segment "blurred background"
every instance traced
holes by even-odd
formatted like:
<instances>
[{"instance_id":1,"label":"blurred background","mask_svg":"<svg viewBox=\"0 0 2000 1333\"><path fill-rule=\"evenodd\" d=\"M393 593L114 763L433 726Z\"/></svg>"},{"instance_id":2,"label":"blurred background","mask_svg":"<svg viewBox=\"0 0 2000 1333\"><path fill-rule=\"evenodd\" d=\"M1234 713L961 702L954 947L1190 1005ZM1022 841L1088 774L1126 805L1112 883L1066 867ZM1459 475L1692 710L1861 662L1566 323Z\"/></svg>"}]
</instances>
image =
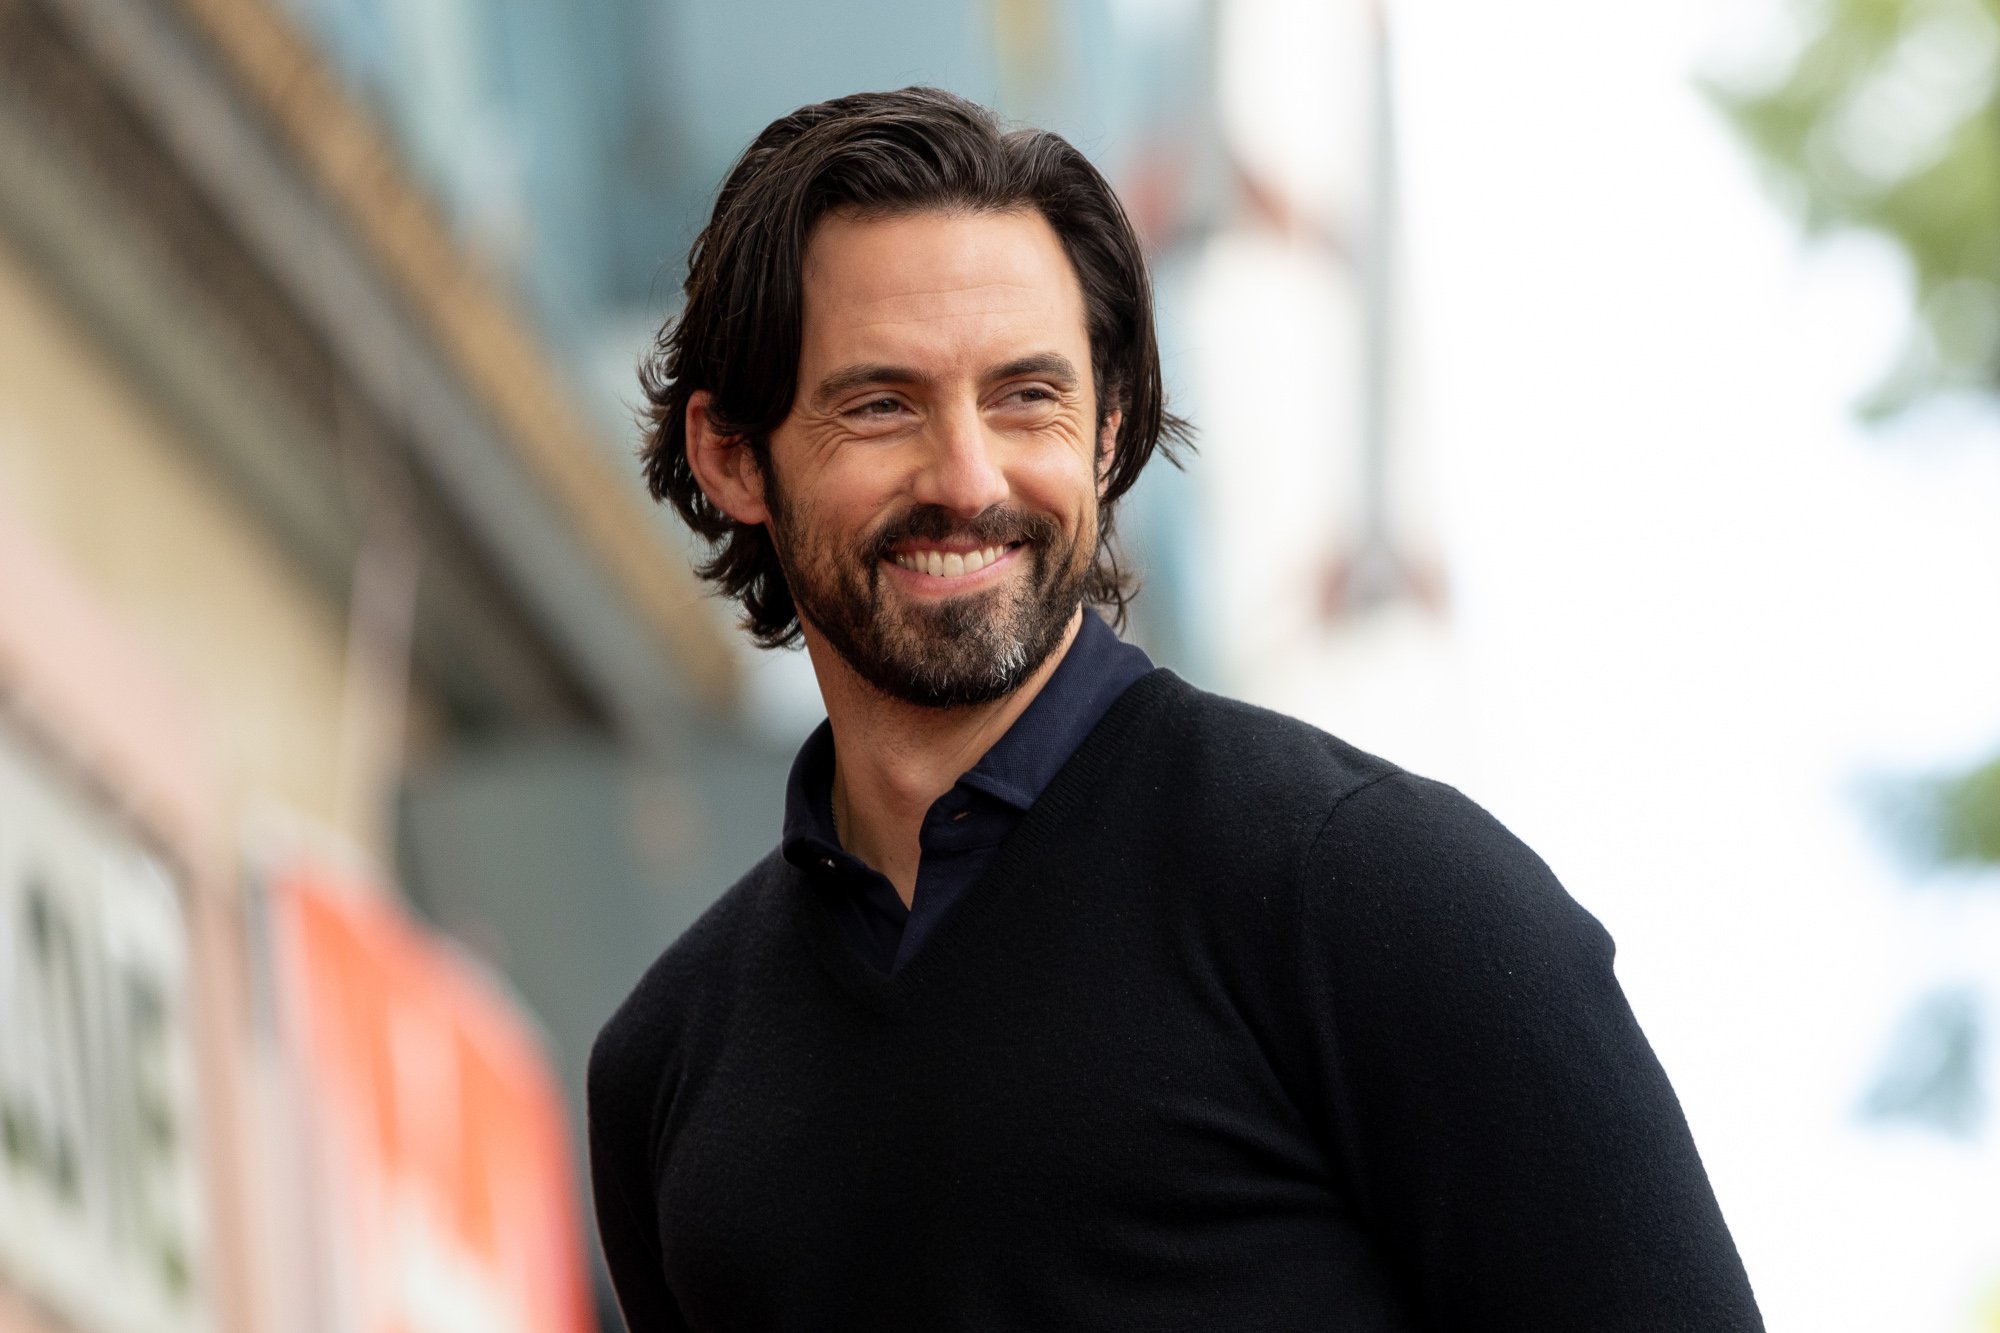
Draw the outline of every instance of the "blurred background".
<instances>
[{"instance_id":1,"label":"blurred background","mask_svg":"<svg viewBox=\"0 0 2000 1333\"><path fill-rule=\"evenodd\" d=\"M1121 531L1146 580L1131 635L1189 680L1301 716L1474 796L1531 843L1620 942L1619 976L1675 1083L1773 1330L2000 1330L2000 1157L1992 1111L2000 903L2000 0L1538 0L1516 5L1309 0L0 0L0 1331L616 1330L581 1183L581 1079L591 1036L652 957L776 837L790 754L821 714L802 656L753 653L688 573L688 539L637 482L634 361L677 304L684 257L729 162L764 123L804 102L865 88L935 82L1072 137L1115 181L1153 253L1170 390L1201 436L1185 471L1157 467L1126 502Z\"/></svg>"}]
</instances>

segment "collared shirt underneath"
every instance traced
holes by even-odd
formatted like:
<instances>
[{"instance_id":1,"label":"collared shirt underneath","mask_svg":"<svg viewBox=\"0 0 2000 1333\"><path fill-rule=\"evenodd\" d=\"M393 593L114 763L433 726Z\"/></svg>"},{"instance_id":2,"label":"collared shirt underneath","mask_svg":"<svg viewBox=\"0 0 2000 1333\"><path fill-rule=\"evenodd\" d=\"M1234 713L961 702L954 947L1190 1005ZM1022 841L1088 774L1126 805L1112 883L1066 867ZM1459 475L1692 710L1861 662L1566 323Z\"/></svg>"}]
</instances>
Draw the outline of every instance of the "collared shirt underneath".
<instances>
[{"instance_id":1,"label":"collared shirt underneath","mask_svg":"<svg viewBox=\"0 0 2000 1333\"><path fill-rule=\"evenodd\" d=\"M1120 640L1095 612L1087 609L1073 643L1036 697L980 761L929 807L919 832L920 858L912 905L906 908L887 877L841 847L831 807L835 749L830 724L823 722L804 743L789 774L781 848L786 859L837 900L837 916L852 946L882 970L895 973L913 957L953 904L982 875L1002 842L1118 696L1153 667L1144 651Z\"/></svg>"}]
</instances>

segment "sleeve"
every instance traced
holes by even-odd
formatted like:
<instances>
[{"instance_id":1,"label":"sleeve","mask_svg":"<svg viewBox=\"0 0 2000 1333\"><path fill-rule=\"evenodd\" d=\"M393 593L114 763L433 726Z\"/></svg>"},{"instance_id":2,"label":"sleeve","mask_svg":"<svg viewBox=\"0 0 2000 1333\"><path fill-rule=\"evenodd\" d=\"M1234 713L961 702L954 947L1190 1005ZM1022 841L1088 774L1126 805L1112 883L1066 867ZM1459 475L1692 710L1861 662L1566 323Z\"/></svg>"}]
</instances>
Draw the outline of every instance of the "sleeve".
<instances>
[{"instance_id":1,"label":"sleeve","mask_svg":"<svg viewBox=\"0 0 2000 1333\"><path fill-rule=\"evenodd\" d=\"M592 1047L587 1076L587 1121L591 1185L598 1232L615 1293L629 1333L683 1333L688 1327L668 1286L664 1272L657 1212L654 1205L651 1115L657 1070L651 1076L625 1059L613 1019Z\"/></svg>"},{"instance_id":2,"label":"sleeve","mask_svg":"<svg viewBox=\"0 0 2000 1333\"><path fill-rule=\"evenodd\" d=\"M1628 1333L1669 1329L1722 1333L1763 1328L1751 1290L1673 1091L1614 978L1611 937L1558 883L1537 856L1455 789L1398 772L1352 793L1331 813L1308 854L1301 894L1300 969L1328 1136L1359 1210L1414 1294L1425 1328L1486 1333Z\"/></svg>"}]
</instances>

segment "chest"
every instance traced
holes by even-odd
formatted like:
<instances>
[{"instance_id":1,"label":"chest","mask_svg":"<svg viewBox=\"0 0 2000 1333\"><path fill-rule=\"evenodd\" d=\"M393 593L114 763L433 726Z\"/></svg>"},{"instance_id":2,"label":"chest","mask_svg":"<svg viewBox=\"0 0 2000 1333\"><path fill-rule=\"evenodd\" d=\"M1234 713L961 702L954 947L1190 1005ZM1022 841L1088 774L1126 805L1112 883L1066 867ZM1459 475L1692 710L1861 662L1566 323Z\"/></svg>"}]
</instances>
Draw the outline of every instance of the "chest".
<instances>
[{"instance_id":1,"label":"chest","mask_svg":"<svg viewBox=\"0 0 2000 1333\"><path fill-rule=\"evenodd\" d=\"M1016 1305L1023 1321L1069 1320L1120 1291L1216 1293L1255 1279L1296 1245L1315 1255L1314 1281L1326 1280L1325 1255L1362 1248L1327 1164L1322 1126L1288 1086L1270 1036L1182 926L1140 911L1087 922L1054 918L1008 951L936 952L876 993L856 992L809 957L762 979L756 1015L740 1015L682 1076L664 1116L654 1179L665 1271L689 1312L763 1310L775 1326L841 1292L854 1301L915 1301L893 1318L923 1310Z\"/></svg>"}]
</instances>

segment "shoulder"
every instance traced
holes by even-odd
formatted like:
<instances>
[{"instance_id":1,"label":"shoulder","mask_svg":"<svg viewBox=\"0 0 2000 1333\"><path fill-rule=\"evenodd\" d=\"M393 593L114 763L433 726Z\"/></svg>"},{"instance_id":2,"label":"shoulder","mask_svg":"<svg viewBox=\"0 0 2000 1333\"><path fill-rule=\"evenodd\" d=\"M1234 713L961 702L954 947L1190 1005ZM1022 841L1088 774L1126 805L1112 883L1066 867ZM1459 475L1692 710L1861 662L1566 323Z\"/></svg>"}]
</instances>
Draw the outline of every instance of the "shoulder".
<instances>
[{"instance_id":1,"label":"shoulder","mask_svg":"<svg viewBox=\"0 0 2000 1333\"><path fill-rule=\"evenodd\" d=\"M1130 744L1133 755L1155 776L1172 775L1172 789L1189 792L1218 810L1282 810L1320 817L1347 794L1385 775L1401 771L1397 766L1293 717L1202 690L1164 671L1134 689L1152 685L1154 699Z\"/></svg>"},{"instance_id":2,"label":"shoulder","mask_svg":"<svg viewBox=\"0 0 2000 1333\"><path fill-rule=\"evenodd\" d=\"M1451 787L1399 771L1357 788L1332 808L1306 856L1299 882L1294 1005L1307 1072L1301 1079L1360 1210L1415 1274L1428 1322L1455 1327L1562 1328L1761 1328L1677 1102L1615 978L1611 937L1562 887L1542 860L1482 807Z\"/></svg>"},{"instance_id":3,"label":"shoulder","mask_svg":"<svg viewBox=\"0 0 2000 1333\"><path fill-rule=\"evenodd\" d=\"M1613 972L1614 943L1599 921L1571 897L1541 858L1483 808L1450 786L1399 771L1357 789L1332 809L1301 863L1295 906L1300 980L1336 1003L1357 1046L1392 1032L1438 1054L1487 1040L1518 1052L1523 1042L1564 1045L1606 1014L1625 1013ZM1382 1049L1385 1062L1413 1059L1400 1038Z\"/></svg>"},{"instance_id":4,"label":"shoulder","mask_svg":"<svg viewBox=\"0 0 2000 1333\"><path fill-rule=\"evenodd\" d=\"M733 884L654 961L599 1031L589 1058L589 1080L593 1097L637 1076L649 1082L656 1078L665 1055L682 1044L689 1028L704 1026L742 985L745 970L768 945L774 932L783 929L782 889L791 870L775 848Z\"/></svg>"},{"instance_id":5,"label":"shoulder","mask_svg":"<svg viewBox=\"0 0 2000 1333\"><path fill-rule=\"evenodd\" d=\"M1234 783L1262 790L1282 783L1296 790L1302 785L1312 798L1336 799L1363 784L1398 770L1397 766L1298 719L1195 687L1163 672L1154 735L1161 744L1174 748L1176 760L1230 775Z\"/></svg>"},{"instance_id":6,"label":"shoulder","mask_svg":"<svg viewBox=\"0 0 2000 1333\"><path fill-rule=\"evenodd\" d=\"M1462 937L1468 946L1495 953L1524 935L1547 943L1549 932L1559 930L1570 936L1602 936L1595 920L1573 901L1541 858L1485 809L1452 786L1397 770L1358 787L1332 805L1308 852L1305 868L1306 889L1321 911L1349 923L1368 920L1444 938Z\"/></svg>"},{"instance_id":7,"label":"shoulder","mask_svg":"<svg viewBox=\"0 0 2000 1333\"><path fill-rule=\"evenodd\" d=\"M1571 899L1539 857L1474 800L1447 784L1424 778L1297 719L1210 693L1170 677L1137 745L1156 779L1154 799L1164 799L1181 826L1213 831L1251 865L1293 885L1304 929L1341 948L1372 947L1387 937L1491 953L1517 942L1523 949L1561 943L1590 951L1609 946L1595 920Z\"/></svg>"}]
</instances>

